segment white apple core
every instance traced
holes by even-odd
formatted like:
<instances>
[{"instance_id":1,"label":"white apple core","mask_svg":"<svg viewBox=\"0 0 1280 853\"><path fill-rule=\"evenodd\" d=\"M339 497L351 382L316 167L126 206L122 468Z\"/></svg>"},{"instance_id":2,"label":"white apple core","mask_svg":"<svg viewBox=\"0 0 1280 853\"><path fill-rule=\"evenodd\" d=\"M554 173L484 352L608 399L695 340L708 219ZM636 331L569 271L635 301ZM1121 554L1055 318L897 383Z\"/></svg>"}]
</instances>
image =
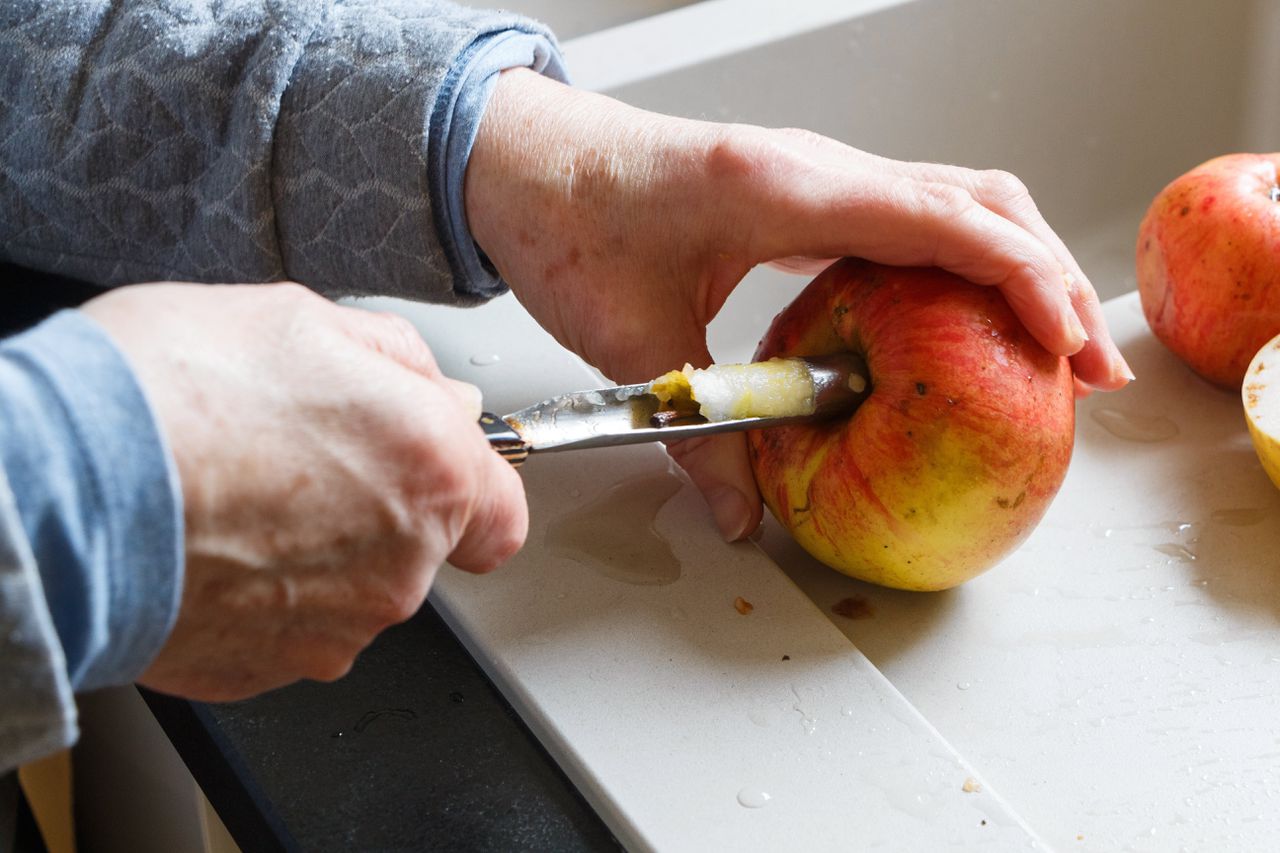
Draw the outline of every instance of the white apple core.
<instances>
[{"instance_id":1,"label":"white apple core","mask_svg":"<svg viewBox=\"0 0 1280 853\"><path fill-rule=\"evenodd\" d=\"M742 364L713 365L704 369L696 369L688 365L681 371L668 374L656 381L651 387L660 398L669 399L671 392L661 387L659 383L686 382L701 414L711 422L751 417L785 417L812 414L815 406L815 391L812 377L805 363L800 359L775 358L765 362Z\"/></svg>"}]
</instances>

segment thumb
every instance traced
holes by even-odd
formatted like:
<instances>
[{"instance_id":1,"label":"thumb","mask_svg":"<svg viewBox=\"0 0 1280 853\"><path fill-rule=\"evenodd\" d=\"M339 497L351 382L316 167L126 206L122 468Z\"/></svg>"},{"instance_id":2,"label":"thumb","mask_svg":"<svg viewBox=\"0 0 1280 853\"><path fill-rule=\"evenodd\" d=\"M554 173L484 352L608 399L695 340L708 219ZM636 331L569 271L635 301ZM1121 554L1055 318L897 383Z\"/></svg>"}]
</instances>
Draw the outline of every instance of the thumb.
<instances>
[{"instance_id":1,"label":"thumb","mask_svg":"<svg viewBox=\"0 0 1280 853\"><path fill-rule=\"evenodd\" d=\"M689 475L706 500L722 537L729 542L744 539L756 530L762 518L762 504L749 462L745 437L739 432L674 441L667 445L670 455Z\"/></svg>"},{"instance_id":2,"label":"thumb","mask_svg":"<svg viewBox=\"0 0 1280 853\"><path fill-rule=\"evenodd\" d=\"M478 422L483 412L483 399L481 390L476 386L466 382L446 377L442 377L443 384L447 392L456 400L467 419L473 422Z\"/></svg>"},{"instance_id":3,"label":"thumb","mask_svg":"<svg viewBox=\"0 0 1280 853\"><path fill-rule=\"evenodd\" d=\"M752 534L759 525L762 515L761 498L750 466L745 437L740 433L704 436L666 443L669 454L687 473L706 501L721 535L728 542L738 541ZM686 359L692 365L705 367L713 362L704 338L685 350L693 357Z\"/></svg>"},{"instance_id":4,"label":"thumb","mask_svg":"<svg viewBox=\"0 0 1280 853\"><path fill-rule=\"evenodd\" d=\"M737 541L751 535L759 525L762 515L761 500L749 462L745 437L739 433L704 436L665 443L669 454L688 474L707 502L720 533L726 541ZM614 380L639 381L638 376L651 377L687 362L697 367L705 367L713 362L705 341L705 327L697 327L684 336L672 335L678 342L662 351L646 351L627 360L628 369L613 374L606 371Z\"/></svg>"}]
</instances>

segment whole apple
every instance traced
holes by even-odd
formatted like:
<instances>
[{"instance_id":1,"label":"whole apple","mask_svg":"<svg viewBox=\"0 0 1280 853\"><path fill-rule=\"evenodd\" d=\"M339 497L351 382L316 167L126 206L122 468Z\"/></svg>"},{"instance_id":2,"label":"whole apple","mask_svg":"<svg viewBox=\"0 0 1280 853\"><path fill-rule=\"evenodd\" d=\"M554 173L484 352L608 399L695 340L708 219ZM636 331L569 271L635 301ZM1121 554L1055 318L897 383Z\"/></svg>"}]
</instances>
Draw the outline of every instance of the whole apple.
<instances>
[{"instance_id":1,"label":"whole apple","mask_svg":"<svg viewBox=\"0 0 1280 853\"><path fill-rule=\"evenodd\" d=\"M1137 244L1137 282L1144 313L1155 336L1197 373L1222 387L1238 390L1253 355L1280 330L1280 186L1276 185L1280 154L1234 154L1215 158L1178 177L1157 195L1141 223Z\"/></svg>"},{"instance_id":2,"label":"whole apple","mask_svg":"<svg viewBox=\"0 0 1280 853\"><path fill-rule=\"evenodd\" d=\"M1070 460L1074 436L1074 388L1069 362L1044 350L1023 327L997 289L975 285L938 269L888 267L850 258L834 264L815 279L773 320L754 358L856 352L865 358L873 391L850 418L830 422L779 427L748 433L753 469L766 504L777 519L810 554L839 571L870 582L903 589L936 590L953 587L996 564L1034 529L1061 485Z\"/></svg>"}]
</instances>

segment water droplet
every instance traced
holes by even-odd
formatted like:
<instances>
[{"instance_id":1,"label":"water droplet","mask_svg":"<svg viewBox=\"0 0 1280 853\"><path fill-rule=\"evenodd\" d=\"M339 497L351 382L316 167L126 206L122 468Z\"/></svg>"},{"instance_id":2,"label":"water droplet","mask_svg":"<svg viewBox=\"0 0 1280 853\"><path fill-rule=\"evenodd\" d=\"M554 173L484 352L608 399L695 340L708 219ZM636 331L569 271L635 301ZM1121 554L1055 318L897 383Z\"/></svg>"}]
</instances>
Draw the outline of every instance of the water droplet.
<instances>
[{"instance_id":1,"label":"water droplet","mask_svg":"<svg viewBox=\"0 0 1280 853\"><path fill-rule=\"evenodd\" d=\"M667 540L655 529L656 515L682 487L683 481L669 472L623 481L613 486L599 498L551 522L547 530L546 545L553 555L574 561L613 579L636 585L664 585L679 580L681 568ZM602 530L610 531L609 536L601 535Z\"/></svg>"},{"instance_id":2,"label":"water droplet","mask_svg":"<svg viewBox=\"0 0 1280 853\"><path fill-rule=\"evenodd\" d=\"M1153 546L1155 550L1165 555L1184 562L1194 562L1197 558L1196 554L1185 546L1177 543L1161 543Z\"/></svg>"},{"instance_id":3,"label":"water droplet","mask_svg":"<svg viewBox=\"0 0 1280 853\"><path fill-rule=\"evenodd\" d=\"M737 800L742 807L756 809L765 807L774 798L769 793L760 789L753 787L744 787L737 794Z\"/></svg>"},{"instance_id":4,"label":"water droplet","mask_svg":"<svg viewBox=\"0 0 1280 853\"><path fill-rule=\"evenodd\" d=\"M1120 439L1147 443L1165 441L1176 437L1180 431L1176 423L1164 416L1141 415L1110 407L1103 407L1092 410L1091 418L1109 432Z\"/></svg>"},{"instance_id":5,"label":"water droplet","mask_svg":"<svg viewBox=\"0 0 1280 853\"><path fill-rule=\"evenodd\" d=\"M801 717L800 721L804 732L808 735L813 735L816 731L816 726L817 720L809 714L801 707L802 699L798 690L793 684L791 690L796 699L792 706L793 710L797 712Z\"/></svg>"},{"instance_id":6,"label":"water droplet","mask_svg":"<svg viewBox=\"0 0 1280 853\"><path fill-rule=\"evenodd\" d=\"M1265 510L1257 508L1229 508L1214 511L1211 515L1211 520L1215 523L1232 526L1248 526L1258 524L1265 520L1268 514Z\"/></svg>"},{"instance_id":7,"label":"water droplet","mask_svg":"<svg viewBox=\"0 0 1280 853\"><path fill-rule=\"evenodd\" d=\"M842 716L848 717L852 717L856 711L851 707L845 706L842 707L840 712Z\"/></svg>"},{"instance_id":8,"label":"water droplet","mask_svg":"<svg viewBox=\"0 0 1280 853\"><path fill-rule=\"evenodd\" d=\"M971 683L966 681L956 683L957 689L962 690L967 690L971 687Z\"/></svg>"},{"instance_id":9,"label":"water droplet","mask_svg":"<svg viewBox=\"0 0 1280 853\"><path fill-rule=\"evenodd\" d=\"M478 354L472 355L469 359L470 364L480 367L491 366L502 360L498 354L490 353L486 354Z\"/></svg>"}]
</instances>

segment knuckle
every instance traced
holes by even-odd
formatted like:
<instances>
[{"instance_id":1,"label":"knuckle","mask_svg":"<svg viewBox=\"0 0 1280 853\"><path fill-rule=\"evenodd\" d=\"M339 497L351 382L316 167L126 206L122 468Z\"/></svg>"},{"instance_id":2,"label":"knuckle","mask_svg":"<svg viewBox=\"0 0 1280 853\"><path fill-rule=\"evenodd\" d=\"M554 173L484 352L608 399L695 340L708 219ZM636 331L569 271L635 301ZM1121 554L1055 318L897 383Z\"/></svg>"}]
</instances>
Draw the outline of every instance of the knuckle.
<instances>
[{"instance_id":1,"label":"knuckle","mask_svg":"<svg viewBox=\"0 0 1280 853\"><path fill-rule=\"evenodd\" d=\"M979 185L984 195L1001 202L1023 204L1030 200L1030 194L1025 184L1016 176L1010 172L998 169L992 169L981 172L979 176Z\"/></svg>"},{"instance_id":2,"label":"knuckle","mask_svg":"<svg viewBox=\"0 0 1280 853\"><path fill-rule=\"evenodd\" d=\"M287 303L302 303L314 299L320 299L317 295L299 283L288 281L265 285L265 291L276 298Z\"/></svg>"},{"instance_id":3,"label":"knuckle","mask_svg":"<svg viewBox=\"0 0 1280 853\"><path fill-rule=\"evenodd\" d=\"M794 127L786 127L778 129L779 133L803 144L815 146L823 145L827 143L827 138L818 133L806 128Z\"/></svg>"},{"instance_id":4,"label":"knuckle","mask_svg":"<svg viewBox=\"0 0 1280 853\"><path fill-rule=\"evenodd\" d=\"M412 570L405 572L405 576L394 584L380 611L379 617L382 623L377 630L396 624L400 624L410 619L420 610L430 588L430 582L436 570L433 565L429 571Z\"/></svg>"},{"instance_id":5,"label":"knuckle","mask_svg":"<svg viewBox=\"0 0 1280 853\"><path fill-rule=\"evenodd\" d=\"M917 197L925 206L945 215L956 215L973 205L973 199L967 192L960 188L949 184L934 182L927 182L917 186L916 193Z\"/></svg>"},{"instance_id":6,"label":"knuckle","mask_svg":"<svg viewBox=\"0 0 1280 853\"><path fill-rule=\"evenodd\" d=\"M478 484L475 472L468 454L458 452L459 448L441 446L440 441L431 441L429 446L419 448L420 463L424 472L430 472L427 477L416 476L410 487L417 497L429 500L441 510L446 511L473 506L478 498Z\"/></svg>"},{"instance_id":7,"label":"knuckle","mask_svg":"<svg viewBox=\"0 0 1280 853\"><path fill-rule=\"evenodd\" d=\"M376 314L383 326L383 333L393 340L403 344L422 346L422 339L413 324L401 315L389 312L381 312Z\"/></svg>"},{"instance_id":8,"label":"knuckle","mask_svg":"<svg viewBox=\"0 0 1280 853\"><path fill-rule=\"evenodd\" d=\"M523 547L527 532L527 523L514 523L505 526L503 530L498 532L494 546L494 564L489 570L496 568L510 559Z\"/></svg>"},{"instance_id":9,"label":"knuckle","mask_svg":"<svg viewBox=\"0 0 1280 853\"><path fill-rule=\"evenodd\" d=\"M358 601L346 618L346 628L354 639L364 645L372 641L380 632L393 625L404 622L416 613L420 599L406 589L411 585L404 579L411 573L391 568L368 580L358 592Z\"/></svg>"},{"instance_id":10,"label":"knuckle","mask_svg":"<svg viewBox=\"0 0 1280 853\"><path fill-rule=\"evenodd\" d=\"M327 682L337 681L349 672L359 649L351 650L334 648L332 643L325 643L317 647L313 647L306 651L304 659L298 662L297 670L302 677L313 680Z\"/></svg>"},{"instance_id":11,"label":"knuckle","mask_svg":"<svg viewBox=\"0 0 1280 853\"><path fill-rule=\"evenodd\" d=\"M420 607L420 599L414 594L400 594L396 592L390 592L374 601L369 602L364 606L365 617L361 624L367 629L371 639L384 629L404 622L413 617Z\"/></svg>"}]
</instances>

